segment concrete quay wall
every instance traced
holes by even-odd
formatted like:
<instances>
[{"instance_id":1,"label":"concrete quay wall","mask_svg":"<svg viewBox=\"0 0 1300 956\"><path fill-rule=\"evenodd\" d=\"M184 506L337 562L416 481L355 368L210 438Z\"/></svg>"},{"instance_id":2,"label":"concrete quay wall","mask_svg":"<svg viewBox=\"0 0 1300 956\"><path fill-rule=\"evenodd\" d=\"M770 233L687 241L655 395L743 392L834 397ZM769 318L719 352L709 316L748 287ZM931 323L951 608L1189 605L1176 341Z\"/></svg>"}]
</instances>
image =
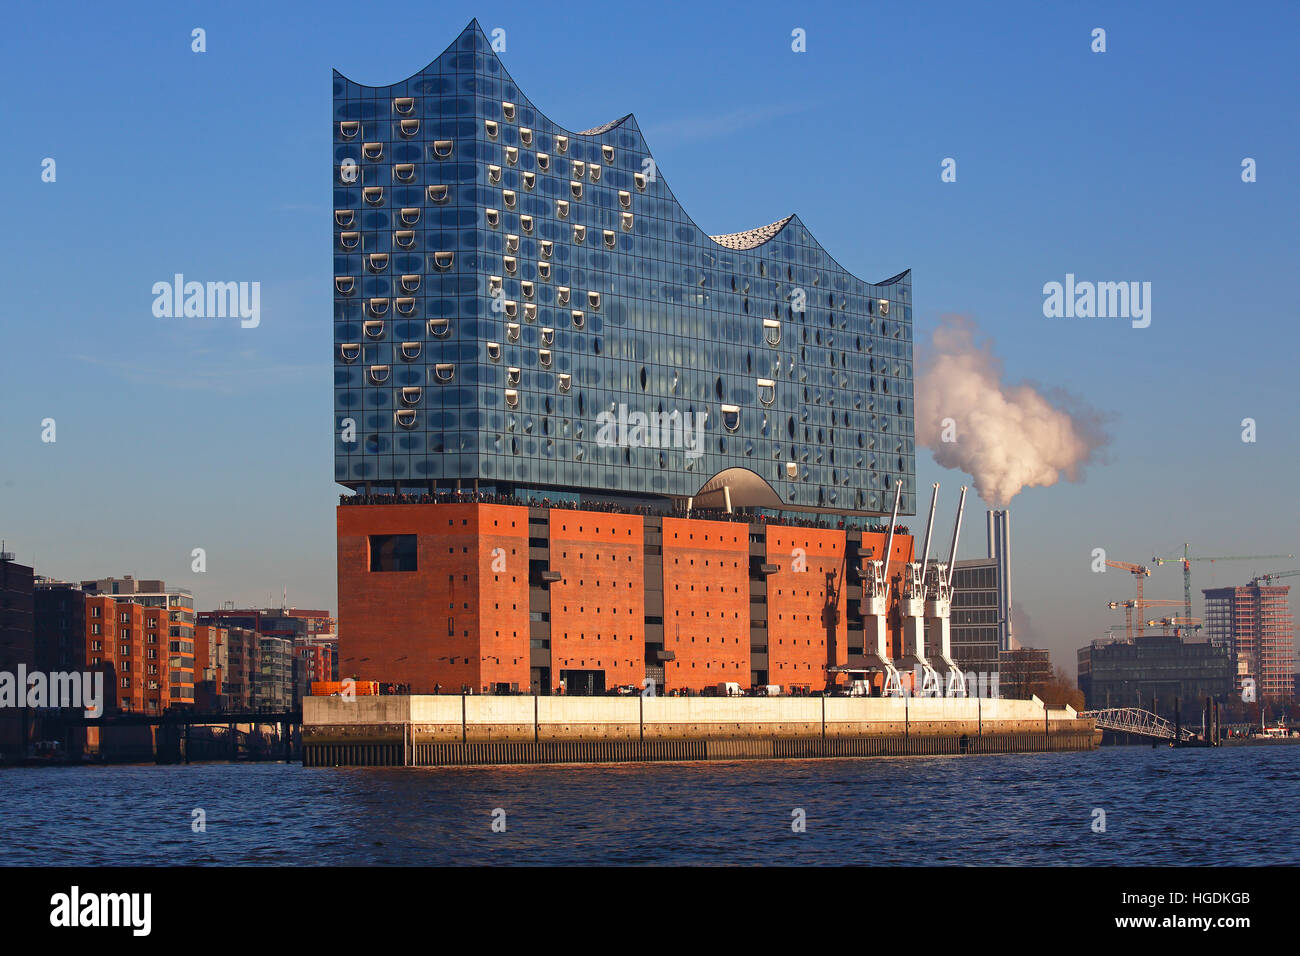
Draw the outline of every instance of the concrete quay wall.
<instances>
[{"instance_id":1,"label":"concrete quay wall","mask_svg":"<svg viewBox=\"0 0 1300 956\"><path fill-rule=\"evenodd\" d=\"M1050 710L1037 700L899 698L545 697L440 695L399 697L311 698L304 700L303 748L330 746L332 755L354 753L347 748L382 748L382 752L401 754L378 762L413 763L431 745L664 743L663 752L689 755L662 759L709 759L706 753L760 756L775 754L772 741L842 740L845 755L852 755L855 740L870 738L900 741L930 737L951 741L952 752L989 752L968 738L1017 741L1011 749L1038 749L1033 740L1077 741L1080 745L1047 749L1092 749L1094 721L1078 717L1072 709ZM910 752L920 744L863 746L868 753ZM611 759L641 759L639 749L596 749L592 753L630 755ZM674 746L691 742L714 742L697 757L694 749ZM538 753L587 753L581 748L568 751L542 748ZM553 762L540 757L522 762Z\"/></svg>"}]
</instances>

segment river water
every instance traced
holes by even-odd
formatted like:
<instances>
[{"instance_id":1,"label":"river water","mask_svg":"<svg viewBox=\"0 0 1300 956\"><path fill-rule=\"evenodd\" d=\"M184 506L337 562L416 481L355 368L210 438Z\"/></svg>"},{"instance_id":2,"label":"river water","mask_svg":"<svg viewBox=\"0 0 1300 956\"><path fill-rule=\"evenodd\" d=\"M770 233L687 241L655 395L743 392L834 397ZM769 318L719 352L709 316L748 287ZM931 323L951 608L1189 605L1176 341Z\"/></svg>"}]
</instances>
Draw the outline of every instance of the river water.
<instances>
[{"instance_id":1,"label":"river water","mask_svg":"<svg viewBox=\"0 0 1300 956\"><path fill-rule=\"evenodd\" d=\"M292 764L16 768L0 771L0 864L111 865L576 864L1187 865L1297 864L1300 860L1300 815L1290 812L1300 784L1300 746L1258 746L1208 750L1110 746L1091 753L986 756L436 769L308 769Z\"/></svg>"}]
</instances>

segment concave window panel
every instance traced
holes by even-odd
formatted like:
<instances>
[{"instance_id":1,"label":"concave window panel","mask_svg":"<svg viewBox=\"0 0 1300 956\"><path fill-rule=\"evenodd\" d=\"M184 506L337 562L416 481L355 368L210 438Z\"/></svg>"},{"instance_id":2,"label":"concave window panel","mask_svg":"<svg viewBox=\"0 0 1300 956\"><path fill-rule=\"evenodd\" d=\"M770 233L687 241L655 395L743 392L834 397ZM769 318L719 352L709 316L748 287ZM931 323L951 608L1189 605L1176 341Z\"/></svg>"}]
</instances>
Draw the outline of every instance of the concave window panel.
<instances>
[{"instance_id":1,"label":"concave window panel","mask_svg":"<svg viewBox=\"0 0 1300 956\"><path fill-rule=\"evenodd\" d=\"M633 177L635 186L640 191L645 191L647 184L647 176L643 173L634 173Z\"/></svg>"},{"instance_id":2,"label":"concave window panel","mask_svg":"<svg viewBox=\"0 0 1300 956\"><path fill-rule=\"evenodd\" d=\"M454 263L454 252L450 251L440 251L434 253L433 257L435 266L439 271L447 271L451 269Z\"/></svg>"},{"instance_id":3,"label":"concave window panel","mask_svg":"<svg viewBox=\"0 0 1300 956\"><path fill-rule=\"evenodd\" d=\"M511 385L515 385L519 384L521 376L521 369L517 367L509 367L507 370L507 384Z\"/></svg>"},{"instance_id":4,"label":"concave window panel","mask_svg":"<svg viewBox=\"0 0 1300 956\"><path fill-rule=\"evenodd\" d=\"M550 367L552 359L552 352L548 349L539 349L539 362L544 367Z\"/></svg>"},{"instance_id":5,"label":"concave window panel","mask_svg":"<svg viewBox=\"0 0 1300 956\"><path fill-rule=\"evenodd\" d=\"M519 247L519 235L507 234L506 239L506 250L509 252L517 252Z\"/></svg>"},{"instance_id":6,"label":"concave window panel","mask_svg":"<svg viewBox=\"0 0 1300 956\"><path fill-rule=\"evenodd\" d=\"M582 225L574 224L573 229L573 238L576 243L581 243L585 241L586 233L586 226Z\"/></svg>"},{"instance_id":7,"label":"concave window panel","mask_svg":"<svg viewBox=\"0 0 1300 956\"><path fill-rule=\"evenodd\" d=\"M721 404L722 422L726 430L734 432L738 430L740 426L740 407L735 405Z\"/></svg>"},{"instance_id":8,"label":"concave window panel","mask_svg":"<svg viewBox=\"0 0 1300 956\"><path fill-rule=\"evenodd\" d=\"M402 137L408 139L414 138L418 133L420 124L418 119L404 119L399 122L399 130Z\"/></svg>"},{"instance_id":9,"label":"concave window panel","mask_svg":"<svg viewBox=\"0 0 1300 956\"><path fill-rule=\"evenodd\" d=\"M360 123L357 121L340 121L339 126L340 136L344 139L350 140L356 137L360 129Z\"/></svg>"},{"instance_id":10,"label":"concave window panel","mask_svg":"<svg viewBox=\"0 0 1300 956\"><path fill-rule=\"evenodd\" d=\"M502 175L502 167L495 165L488 165L488 172L489 184L496 185L500 184Z\"/></svg>"},{"instance_id":11,"label":"concave window panel","mask_svg":"<svg viewBox=\"0 0 1300 956\"><path fill-rule=\"evenodd\" d=\"M519 395L517 389L505 389L505 398L506 402L509 407L517 407L519 402Z\"/></svg>"},{"instance_id":12,"label":"concave window panel","mask_svg":"<svg viewBox=\"0 0 1300 956\"><path fill-rule=\"evenodd\" d=\"M601 301L601 293L597 291L588 291L587 295L589 307L594 311L598 311L600 309Z\"/></svg>"},{"instance_id":13,"label":"concave window panel","mask_svg":"<svg viewBox=\"0 0 1300 956\"><path fill-rule=\"evenodd\" d=\"M386 572L414 572L418 570L418 536L414 534L396 534L392 535L368 535L370 571L375 573Z\"/></svg>"},{"instance_id":14,"label":"concave window panel","mask_svg":"<svg viewBox=\"0 0 1300 956\"><path fill-rule=\"evenodd\" d=\"M454 141L450 140L438 140L433 143L433 153L436 158L441 159L450 158L454 152Z\"/></svg>"},{"instance_id":15,"label":"concave window panel","mask_svg":"<svg viewBox=\"0 0 1300 956\"><path fill-rule=\"evenodd\" d=\"M541 337L543 344L549 345L553 344L554 336L554 329L549 327L543 327L541 330Z\"/></svg>"},{"instance_id":16,"label":"concave window panel","mask_svg":"<svg viewBox=\"0 0 1300 956\"><path fill-rule=\"evenodd\" d=\"M606 163L613 163L615 154L613 145L607 145L603 144L601 147L602 155Z\"/></svg>"},{"instance_id":17,"label":"concave window panel","mask_svg":"<svg viewBox=\"0 0 1300 956\"><path fill-rule=\"evenodd\" d=\"M563 392L568 392L571 387L571 374L567 373L560 373L558 376L558 382L559 390Z\"/></svg>"},{"instance_id":18,"label":"concave window panel","mask_svg":"<svg viewBox=\"0 0 1300 956\"><path fill-rule=\"evenodd\" d=\"M350 251L358 248L361 241L361 236L360 232L341 232L339 238L340 247L345 250Z\"/></svg>"},{"instance_id":19,"label":"concave window panel","mask_svg":"<svg viewBox=\"0 0 1300 956\"><path fill-rule=\"evenodd\" d=\"M756 382L758 399L763 405L768 406L773 404L775 397L775 381L770 379L758 379Z\"/></svg>"},{"instance_id":20,"label":"concave window panel","mask_svg":"<svg viewBox=\"0 0 1300 956\"><path fill-rule=\"evenodd\" d=\"M533 130L530 128L525 128L521 127L519 130L519 137L521 145L528 147L532 145L533 141Z\"/></svg>"},{"instance_id":21,"label":"concave window panel","mask_svg":"<svg viewBox=\"0 0 1300 956\"><path fill-rule=\"evenodd\" d=\"M420 403L422 396L422 388L418 386L406 386L401 389L401 399L404 404L408 406L415 406Z\"/></svg>"},{"instance_id":22,"label":"concave window panel","mask_svg":"<svg viewBox=\"0 0 1300 956\"><path fill-rule=\"evenodd\" d=\"M355 278L351 276L335 276L336 291L342 295L351 295L355 288Z\"/></svg>"},{"instance_id":23,"label":"concave window panel","mask_svg":"<svg viewBox=\"0 0 1300 956\"><path fill-rule=\"evenodd\" d=\"M518 162L518 147L506 146L504 152L507 165L516 166Z\"/></svg>"},{"instance_id":24,"label":"concave window panel","mask_svg":"<svg viewBox=\"0 0 1300 956\"><path fill-rule=\"evenodd\" d=\"M557 303L561 305L569 304L570 300L570 288L566 286L559 286L557 289Z\"/></svg>"},{"instance_id":25,"label":"concave window panel","mask_svg":"<svg viewBox=\"0 0 1300 956\"><path fill-rule=\"evenodd\" d=\"M589 165L589 175L590 181L594 183L600 181L602 167L598 164L593 163Z\"/></svg>"},{"instance_id":26,"label":"concave window panel","mask_svg":"<svg viewBox=\"0 0 1300 956\"><path fill-rule=\"evenodd\" d=\"M405 274L401 276L400 283L403 292L413 293L419 290L421 283L421 275L417 274Z\"/></svg>"},{"instance_id":27,"label":"concave window panel","mask_svg":"<svg viewBox=\"0 0 1300 956\"><path fill-rule=\"evenodd\" d=\"M443 383L449 382L453 380L455 371L455 366L451 363L437 363L434 368L434 376L437 381Z\"/></svg>"},{"instance_id":28,"label":"concave window panel","mask_svg":"<svg viewBox=\"0 0 1300 956\"><path fill-rule=\"evenodd\" d=\"M390 257L388 253L370 253L367 258L368 269L373 273L381 273L387 268Z\"/></svg>"},{"instance_id":29,"label":"concave window panel","mask_svg":"<svg viewBox=\"0 0 1300 956\"><path fill-rule=\"evenodd\" d=\"M411 429L415 427L417 420L417 413L415 409L407 408L395 410L394 415L395 424L405 429Z\"/></svg>"},{"instance_id":30,"label":"concave window panel","mask_svg":"<svg viewBox=\"0 0 1300 956\"><path fill-rule=\"evenodd\" d=\"M766 319L763 321L764 337L765 341L770 345L775 346L779 344L781 340L781 323L776 320Z\"/></svg>"},{"instance_id":31,"label":"concave window panel","mask_svg":"<svg viewBox=\"0 0 1300 956\"><path fill-rule=\"evenodd\" d=\"M493 361L498 361L502 353L502 348L500 342L488 341L486 346L488 357Z\"/></svg>"},{"instance_id":32,"label":"concave window panel","mask_svg":"<svg viewBox=\"0 0 1300 956\"><path fill-rule=\"evenodd\" d=\"M500 212L498 209L490 208L486 208L485 213L486 221L489 226L495 228L499 226L500 220Z\"/></svg>"},{"instance_id":33,"label":"concave window panel","mask_svg":"<svg viewBox=\"0 0 1300 956\"><path fill-rule=\"evenodd\" d=\"M408 316L414 314L417 300L413 297L399 297L395 299L395 305L396 309L400 314Z\"/></svg>"},{"instance_id":34,"label":"concave window panel","mask_svg":"<svg viewBox=\"0 0 1300 956\"><path fill-rule=\"evenodd\" d=\"M335 210L335 217L337 225L343 228L351 226L355 220L355 210L345 209L343 210Z\"/></svg>"},{"instance_id":35,"label":"concave window panel","mask_svg":"<svg viewBox=\"0 0 1300 956\"><path fill-rule=\"evenodd\" d=\"M393 107L395 112L401 115L407 116L413 113L415 108L415 100L411 97L400 97L393 100Z\"/></svg>"},{"instance_id":36,"label":"concave window panel","mask_svg":"<svg viewBox=\"0 0 1300 956\"><path fill-rule=\"evenodd\" d=\"M405 207L400 210L400 220L403 225L410 226L415 226L420 219L421 211L419 207Z\"/></svg>"},{"instance_id":37,"label":"concave window panel","mask_svg":"<svg viewBox=\"0 0 1300 956\"><path fill-rule=\"evenodd\" d=\"M526 234L532 234L534 227L534 220L532 216L526 215L520 215L520 226L522 231Z\"/></svg>"},{"instance_id":38,"label":"concave window panel","mask_svg":"<svg viewBox=\"0 0 1300 956\"><path fill-rule=\"evenodd\" d=\"M368 308L371 314L378 317L383 316L387 314L390 302L389 298L372 298L368 300Z\"/></svg>"},{"instance_id":39,"label":"concave window panel","mask_svg":"<svg viewBox=\"0 0 1300 956\"><path fill-rule=\"evenodd\" d=\"M404 249L411 249L415 247L416 243L416 236L414 230L398 230L394 232L394 241L397 246Z\"/></svg>"},{"instance_id":40,"label":"concave window panel","mask_svg":"<svg viewBox=\"0 0 1300 956\"><path fill-rule=\"evenodd\" d=\"M447 185L428 185L426 192L428 201L434 204L441 205L447 203L449 198L449 190Z\"/></svg>"},{"instance_id":41,"label":"concave window panel","mask_svg":"<svg viewBox=\"0 0 1300 956\"><path fill-rule=\"evenodd\" d=\"M419 358L422 350L422 344L419 342L402 342L400 346L400 353L402 358L407 361L413 361Z\"/></svg>"},{"instance_id":42,"label":"concave window panel","mask_svg":"<svg viewBox=\"0 0 1300 956\"><path fill-rule=\"evenodd\" d=\"M518 341L520 337L520 324L513 322L507 324L507 341Z\"/></svg>"},{"instance_id":43,"label":"concave window panel","mask_svg":"<svg viewBox=\"0 0 1300 956\"><path fill-rule=\"evenodd\" d=\"M631 193L627 191L621 190L618 193L619 203L626 209L631 209Z\"/></svg>"},{"instance_id":44,"label":"concave window panel","mask_svg":"<svg viewBox=\"0 0 1300 956\"><path fill-rule=\"evenodd\" d=\"M514 121L516 114L516 104L504 101L502 103L503 117L509 121Z\"/></svg>"},{"instance_id":45,"label":"concave window panel","mask_svg":"<svg viewBox=\"0 0 1300 956\"><path fill-rule=\"evenodd\" d=\"M563 153L567 152L568 146L568 137L563 135L557 135L554 139L556 152Z\"/></svg>"},{"instance_id":46,"label":"concave window panel","mask_svg":"<svg viewBox=\"0 0 1300 956\"><path fill-rule=\"evenodd\" d=\"M548 172L550 168L550 154L538 152L536 156L536 160L538 169L543 172Z\"/></svg>"},{"instance_id":47,"label":"concave window panel","mask_svg":"<svg viewBox=\"0 0 1300 956\"><path fill-rule=\"evenodd\" d=\"M343 361L352 364L360 355L361 351L361 347L359 343L344 343L340 345L340 354Z\"/></svg>"},{"instance_id":48,"label":"concave window panel","mask_svg":"<svg viewBox=\"0 0 1300 956\"><path fill-rule=\"evenodd\" d=\"M374 385L379 385L383 384L388 380L390 372L389 366L385 365L375 365L368 368L368 375L370 383Z\"/></svg>"},{"instance_id":49,"label":"concave window panel","mask_svg":"<svg viewBox=\"0 0 1300 956\"><path fill-rule=\"evenodd\" d=\"M377 142L363 143L362 152L364 157L369 160L376 161L382 159L383 153L383 143Z\"/></svg>"},{"instance_id":50,"label":"concave window panel","mask_svg":"<svg viewBox=\"0 0 1300 956\"><path fill-rule=\"evenodd\" d=\"M364 333L368 338L375 339L381 339L384 334L384 329L385 323L381 320L372 320L364 322L363 327Z\"/></svg>"},{"instance_id":51,"label":"concave window panel","mask_svg":"<svg viewBox=\"0 0 1300 956\"><path fill-rule=\"evenodd\" d=\"M490 120L485 120L485 133L490 140L497 140L499 133L499 125L496 121Z\"/></svg>"},{"instance_id":52,"label":"concave window panel","mask_svg":"<svg viewBox=\"0 0 1300 956\"><path fill-rule=\"evenodd\" d=\"M447 336L450 331L450 320L445 318L435 318L428 321L428 332L432 337L442 338Z\"/></svg>"}]
</instances>

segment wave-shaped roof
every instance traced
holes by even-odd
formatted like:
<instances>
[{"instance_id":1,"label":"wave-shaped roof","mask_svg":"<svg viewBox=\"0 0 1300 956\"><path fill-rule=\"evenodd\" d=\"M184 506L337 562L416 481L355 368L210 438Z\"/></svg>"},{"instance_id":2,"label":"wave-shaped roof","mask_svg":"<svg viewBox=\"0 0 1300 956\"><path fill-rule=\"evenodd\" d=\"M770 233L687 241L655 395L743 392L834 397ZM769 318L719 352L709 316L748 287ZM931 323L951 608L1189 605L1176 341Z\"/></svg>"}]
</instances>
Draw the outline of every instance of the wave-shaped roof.
<instances>
[{"instance_id":1,"label":"wave-shaped roof","mask_svg":"<svg viewBox=\"0 0 1300 956\"><path fill-rule=\"evenodd\" d=\"M439 61L449 54L469 52L483 52L493 57L502 75L518 87L493 48L476 17L468 24L455 41L427 66L401 81L385 86L373 86L357 83L335 69L335 76L361 89L374 90L391 90L405 85L427 74L437 75ZM772 240L793 224L801 227L801 236L807 231L796 215L792 214L772 223L742 231L718 235L708 235L691 218L691 223L700 234L723 248L744 251L756 249ZM650 152L632 112L614 120L585 130L570 130L556 123L534 105L529 105L557 128L571 136L599 136L623 127L640 142L649 156ZM877 286L888 286L902 281L910 275L909 269L891 278L869 284ZM831 262L840 265L808 232L806 240L822 251ZM677 200L673 197L689 220L689 215ZM846 275L855 275L841 266Z\"/></svg>"}]
</instances>

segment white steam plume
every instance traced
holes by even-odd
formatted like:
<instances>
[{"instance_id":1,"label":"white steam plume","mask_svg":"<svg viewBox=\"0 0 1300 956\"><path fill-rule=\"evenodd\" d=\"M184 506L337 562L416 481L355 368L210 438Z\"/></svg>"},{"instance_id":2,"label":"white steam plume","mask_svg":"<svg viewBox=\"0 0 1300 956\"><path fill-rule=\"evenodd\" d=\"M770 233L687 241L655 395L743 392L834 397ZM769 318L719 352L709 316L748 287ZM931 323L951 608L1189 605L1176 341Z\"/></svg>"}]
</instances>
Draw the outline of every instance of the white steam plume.
<instances>
[{"instance_id":1,"label":"white steam plume","mask_svg":"<svg viewBox=\"0 0 1300 956\"><path fill-rule=\"evenodd\" d=\"M979 496L994 507L1004 507L1025 487L1052 486L1063 476L1070 481L1082 481L1084 468L1108 442L1102 415L1061 390L1043 391L1028 383L1013 385L1002 382L1003 368L988 342L976 343L977 326L969 318L948 315L934 332L928 345L919 350L916 389L916 435L918 444L931 449L938 465L968 472Z\"/></svg>"}]
</instances>

